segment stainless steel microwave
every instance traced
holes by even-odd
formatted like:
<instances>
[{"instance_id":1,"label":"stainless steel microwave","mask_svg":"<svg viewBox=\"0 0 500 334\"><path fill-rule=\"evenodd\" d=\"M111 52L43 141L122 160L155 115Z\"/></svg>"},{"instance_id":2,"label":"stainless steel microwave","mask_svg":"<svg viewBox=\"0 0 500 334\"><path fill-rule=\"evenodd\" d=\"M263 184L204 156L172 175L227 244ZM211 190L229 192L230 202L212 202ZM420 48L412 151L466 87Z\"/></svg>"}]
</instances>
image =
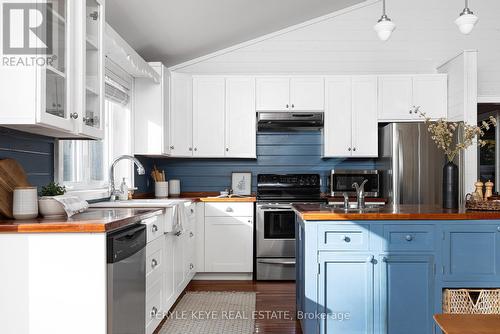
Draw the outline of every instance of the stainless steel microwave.
<instances>
[{"instance_id":1,"label":"stainless steel microwave","mask_svg":"<svg viewBox=\"0 0 500 334\"><path fill-rule=\"evenodd\" d=\"M352 188L353 183L361 184L364 180L368 180L365 185L365 196L370 197L378 197L380 194L380 175L378 170L331 170L330 183L330 190L331 196L337 197L338 196L342 196L344 192L351 196L356 196L355 189Z\"/></svg>"}]
</instances>

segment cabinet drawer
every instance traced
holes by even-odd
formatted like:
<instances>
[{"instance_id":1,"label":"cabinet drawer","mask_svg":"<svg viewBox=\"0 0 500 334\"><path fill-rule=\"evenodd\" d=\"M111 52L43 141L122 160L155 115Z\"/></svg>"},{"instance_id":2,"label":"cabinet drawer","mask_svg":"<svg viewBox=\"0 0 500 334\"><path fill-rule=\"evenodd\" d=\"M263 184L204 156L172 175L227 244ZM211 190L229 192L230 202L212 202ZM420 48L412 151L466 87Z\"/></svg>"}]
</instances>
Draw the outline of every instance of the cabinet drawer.
<instances>
[{"instance_id":1,"label":"cabinet drawer","mask_svg":"<svg viewBox=\"0 0 500 334\"><path fill-rule=\"evenodd\" d=\"M210 217L223 217L227 216L240 217L249 217L253 216L253 203L241 203L230 202L226 203L205 203L205 216Z\"/></svg>"},{"instance_id":2,"label":"cabinet drawer","mask_svg":"<svg viewBox=\"0 0 500 334\"><path fill-rule=\"evenodd\" d=\"M164 242L164 238L159 238L154 241L146 245L146 285L148 289L151 283L156 281L162 276L163 270L163 258Z\"/></svg>"},{"instance_id":3,"label":"cabinet drawer","mask_svg":"<svg viewBox=\"0 0 500 334\"><path fill-rule=\"evenodd\" d=\"M159 215L146 219L142 221L142 224L146 225L147 235L147 243L148 243L163 235L165 229L165 225L163 221L164 217L164 215Z\"/></svg>"},{"instance_id":4,"label":"cabinet drawer","mask_svg":"<svg viewBox=\"0 0 500 334\"><path fill-rule=\"evenodd\" d=\"M355 250L369 250L369 234L370 232L369 225L323 225L318 227L318 243L319 249L328 250L346 250L350 251Z\"/></svg>"},{"instance_id":5,"label":"cabinet drawer","mask_svg":"<svg viewBox=\"0 0 500 334\"><path fill-rule=\"evenodd\" d=\"M161 279L153 283L152 287L146 291L146 297L145 320L146 334L152 334L156 328L160 323L163 317L162 313L163 311L162 304L163 296L162 281Z\"/></svg>"},{"instance_id":6,"label":"cabinet drawer","mask_svg":"<svg viewBox=\"0 0 500 334\"><path fill-rule=\"evenodd\" d=\"M430 251L434 249L434 230L433 226L425 225L407 225L403 226L391 225L386 225L384 228L384 251L403 251L407 250L424 251Z\"/></svg>"}]
</instances>

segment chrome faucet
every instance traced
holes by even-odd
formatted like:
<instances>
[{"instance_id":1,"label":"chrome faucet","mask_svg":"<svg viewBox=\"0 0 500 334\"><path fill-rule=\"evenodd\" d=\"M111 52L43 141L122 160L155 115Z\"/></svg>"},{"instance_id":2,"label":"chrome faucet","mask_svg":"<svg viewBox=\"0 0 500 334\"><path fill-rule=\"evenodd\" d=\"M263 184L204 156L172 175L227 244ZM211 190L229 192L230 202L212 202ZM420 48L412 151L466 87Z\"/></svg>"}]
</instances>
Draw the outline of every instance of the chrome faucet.
<instances>
[{"instance_id":1,"label":"chrome faucet","mask_svg":"<svg viewBox=\"0 0 500 334\"><path fill-rule=\"evenodd\" d=\"M365 192L364 187L368 180L364 179L360 186L357 182L356 182L352 184L352 188L355 188L357 197L357 205L358 209L364 209L365 207Z\"/></svg>"},{"instance_id":2,"label":"chrome faucet","mask_svg":"<svg viewBox=\"0 0 500 334\"><path fill-rule=\"evenodd\" d=\"M350 206L349 197L347 193L348 192L343 192L342 194L344 198L344 209L347 210L348 210Z\"/></svg>"},{"instance_id":3,"label":"chrome faucet","mask_svg":"<svg viewBox=\"0 0 500 334\"><path fill-rule=\"evenodd\" d=\"M137 167L137 171L139 175L144 175L145 171L144 167L137 158L134 157L129 155L123 155L118 157L113 161L111 166L109 178L110 178L110 200L113 201L115 200L117 195L119 195L121 192L115 188L114 174L115 174L114 170L116 165L119 161L127 159L127 160L131 160Z\"/></svg>"}]
</instances>

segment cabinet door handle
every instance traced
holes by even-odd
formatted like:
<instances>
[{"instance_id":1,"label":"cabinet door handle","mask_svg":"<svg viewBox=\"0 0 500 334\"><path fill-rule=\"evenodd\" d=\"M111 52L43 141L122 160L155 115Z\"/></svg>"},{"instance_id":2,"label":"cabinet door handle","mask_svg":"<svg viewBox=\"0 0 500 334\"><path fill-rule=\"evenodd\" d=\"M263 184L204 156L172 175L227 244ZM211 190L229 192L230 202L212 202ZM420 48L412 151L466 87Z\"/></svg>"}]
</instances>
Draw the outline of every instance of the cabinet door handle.
<instances>
[{"instance_id":1,"label":"cabinet door handle","mask_svg":"<svg viewBox=\"0 0 500 334\"><path fill-rule=\"evenodd\" d=\"M175 233L175 237L176 236L178 237L182 235L182 231L179 231Z\"/></svg>"},{"instance_id":2,"label":"cabinet door handle","mask_svg":"<svg viewBox=\"0 0 500 334\"><path fill-rule=\"evenodd\" d=\"M157 232L158 230L158 226L154 224L153 226L152 224L152 232Z\"/></svg>"},{"instance_id":3,"label":"cabinet door handle","mask_svg":"<svg viewBox=\"0 0 500 334\"><path fill-rule=\"evenodd\" d=\"M292 104L291 107L294 108L294 104Z\"/></svg>"},{"instance_id":4,"label":"cabinet door handle","mask_svg":"<svg viewBox=\"0 0 500 334\"><path fill-rule=\"evenodd\" d=\"M368 257L367 262L370 263L375 263L375 257L372 255Z\"/></svg>"},{"instance_id":5,"label":"cabinet door handle","mask_svg":"<svg viewBox=\"0 0 500 334\"><path fill-rule=\"evenodd\" d=\"M229 148L226 148L226 152L230 151L229 150Z\"/></svg>"},{"instance_id":6,"label":"cabinet door handle","mask_svg":"<svg viewBox=\"0 0 500 334\"><path fill-rule=\"evenodd\" d=\"M195 146L194 151L197 151L197 148Z\"/></svg>"},{"instance_id":7,"label":"cabinet door handle","mask_svg":"<svg viewBox=\"0 0 500 334\"><path fill-rule=\"evenodd\" d=\"M382 260L382 262L387 263L388 261L387 257L383 257Z\"/></svg>"},{"instance_id":8,"label":"cabinet door handle","mask_svg":"<svg viewBox=\"0 0 500 334\"><path fill-rule=\"evenodd\" d=\"M153 307L151 311L151 316L154 317L157 315L158 311L159 310L155 307Z\"/></svg>"},{"instance_id":9,"label":"cabinet door handle","mask_svg":"<svg viewBox=\"0 0 500 334\"><path fill-rule=\"evenodd\" d=\"M189 267L189 269L193 269L194 267L195 266L191 263Z\"/></svg>"},{"instance_id":10,"label":"cabinet door handle","mask_svg":"<svg viewBox=\"0 0 500 334\"><path fill-rule=\"evenodd\" d=\"M286 104L286 108L289 109L289 104Z\"/></svg>"},{"instance_id":11,"label":"cabinet door handle","mask_svg":"<svg viewBox=\"0 0 500 334\"><path fill-rule=\"evenodd\" d=\"M99 13L97 11L93 11L93 12L89 14L89 18L90 16L94 21L98 20L99 16Z\"/></svg>"},{"instance_id":12,"label":"cabinet door handle","mask_svg":"<svg viewBox=\"0 0 500 334\"><path fill-rule=\"evenodd\" d=\"M351 151L352 150L350 146L348 149L348 151Z\"/></svg>"},{"instance_id":13,"label":"cabinet door handle","mask_svg":"<svg viewBox=\"0 0 500 334\"><path fill-rule=\"evenodd\" d=\"M170 145L170 149L173 150L174 148L173 144L171 147Z\"/></svg>"},{"instance_id":14,"label":"cabinet door handle","mask_svg":"<svg viewBox=\"0 0 500 334\"><path fill-rule=\"evenodd\" d=\"M353 151L356 151L356 148L354 146Z\"/></svg>"},{"instance_id":15,"label":"cabinet door handle","mask_svg":"<svg viewBox=\"0 0 500 334\"><path fill-rule=\"evenodd\" d=\"M497 229L498 232L500 232L500 226L498 226Z\"/></svg>"},{"instance_id":16,"label":"cabinet door handle","mask_svg":"<svg viewBox=\"0 0 500 334\"><path fill-rule=\"evenodd\" d=\"M152 259L151 263L151 267L154 269L158 264L157 260L156 259Z\"/></svg>"},{"instance_id":17,"label":"cabinet door handle","mask_svg":"<svg viewBox=\"0 0 500 334\"><path fill-rule=\"evenodd\" d=\"M226 212L233 212L234 211L231 207L227 207L226 210Z\"/></svg>"},{"instance_id":18,"label":"cabinet door handle","mask_svg":"<svg viewBox=\"0 0 500 334\"><path fill-rule=\"evenodd\" d=\"M70 116L72 119L78 119L79 116L78 113L74 112L75 113L71 113Z\"/></svg>"},{"instance_id":19,"label":"cabinet door handle","mask_svg":"<svg viewBox=\"0 0 500 334\"><path fill-rule=\"evenodd\" d=\"M194 233L192 232L190 232L190 237L193 237L194 235Z\"/></svg>"},{"instance_id":20,"label":"cabinet door handle","mask_svg":"<svg viewBox=\"0 0 500 334\"><path fill-rule=\"evenodd\" d=\"M414 106L414 113L417 114L419 112L420 108L420 106Z\"/></svg>"},{"instance_id":21,"label":"cabinet door handle","mask_svg":"<svg viewBox=\"0 0 500 334\"><path fill-rule=\"evenodd\" d=\"M405 236L405 240L409 242L411 242L413 240L413 236L409 234Z\"/></svg>"}]
</instances>

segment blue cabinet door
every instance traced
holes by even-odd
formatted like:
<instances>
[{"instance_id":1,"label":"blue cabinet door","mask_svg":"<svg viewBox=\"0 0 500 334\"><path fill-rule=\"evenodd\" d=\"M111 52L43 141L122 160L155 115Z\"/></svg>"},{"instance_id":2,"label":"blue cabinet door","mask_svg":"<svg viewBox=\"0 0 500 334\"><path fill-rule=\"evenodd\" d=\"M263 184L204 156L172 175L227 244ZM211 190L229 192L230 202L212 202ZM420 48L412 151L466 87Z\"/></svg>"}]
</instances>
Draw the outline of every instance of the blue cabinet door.
<instances>
[{"instance_id":1,"label":"blue cabinet door","mask_svg":"<svg viewBox=\"0 0 500 334\"><path fill-rule=\"evenodd\" d=\"M500 224L483 225L479 222L471 222L462 226L443 226L443 259L444 263L443 272L443 280L448 281L459 281L464 282L468 281L495 282L500 280Z\"/></svg>"},{"instance_id":2,"label":"blue cabinet door","mask_svg":"<svg viewBox=\"0 0 500 334\"><path fill-rule=\"evenodd\" d=\"M402 255L391 255L381 256L379 261L380 277L379 298L380 306L380 326L382 333L391 334L428 334L433 333L434 276L434 257L431 255L400 254Z\"/></svg>"},{"instance_id":3,"label":"blue cabinet door","mask_svg":"<svg viewBox=\"0 0 500 334\"><path fill-rule=\"evenodd\" d=\"M323 317L320 321L320 333L345 334L368 334L373 333L374 309L374 268L375 260L372 254L364 253L343 253L323 251L319 253L319 263L318 306L319 316Z\"/></svg>"}]
</instances>

